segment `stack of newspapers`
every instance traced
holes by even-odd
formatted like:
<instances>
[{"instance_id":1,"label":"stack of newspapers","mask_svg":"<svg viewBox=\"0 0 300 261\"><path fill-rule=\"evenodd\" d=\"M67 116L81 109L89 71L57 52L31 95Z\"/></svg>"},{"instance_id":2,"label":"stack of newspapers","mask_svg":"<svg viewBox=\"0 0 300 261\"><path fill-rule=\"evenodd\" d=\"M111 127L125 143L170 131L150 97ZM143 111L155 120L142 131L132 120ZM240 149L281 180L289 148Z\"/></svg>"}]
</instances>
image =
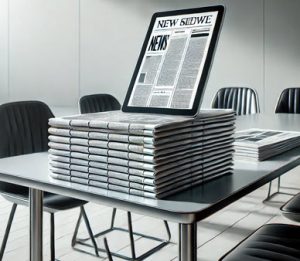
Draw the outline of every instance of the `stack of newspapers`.
<instances>
[{"instance_id":1,"label":"stack of newspapers","mask_svg":"<svg viewBox=\"0 0 300 261\"><path fill-rule=\"evenodd\" d=\"M234 145L235 149L235 158L239 160L243 160L262 161L279 154L294 148L300 146L300 132L280 131L276 130L256 129L247 130L236 132Z\"/></svg>"},{"instance_id":2,"label":"stack of newspapers","mask_svg":"<svg viewBox=\"0 0 300 261\"><path fill-rule=\"evenodd\" d=\"M176 116L151 114L127 113L116 111L79 115L50 119L49 138L49 156L50 174L53 178L87 185L99 188L123 192L130 194L153 198L161 198L193 186L219 176L232 173L233 143L233 137L235 125L235 114L230 110L210 110L201 112L196 117Z\"/></svg>"}]
</instances>

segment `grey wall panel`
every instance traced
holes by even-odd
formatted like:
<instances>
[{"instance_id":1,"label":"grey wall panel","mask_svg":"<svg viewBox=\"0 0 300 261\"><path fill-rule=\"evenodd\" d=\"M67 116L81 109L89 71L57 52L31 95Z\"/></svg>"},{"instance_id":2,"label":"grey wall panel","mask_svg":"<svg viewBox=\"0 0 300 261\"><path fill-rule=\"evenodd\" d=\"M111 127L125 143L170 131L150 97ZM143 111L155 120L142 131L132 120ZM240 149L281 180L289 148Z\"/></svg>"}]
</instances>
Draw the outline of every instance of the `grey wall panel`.
<instances>
[{"instance_id":1,"label":"grey wall panel","mask_svg":"<svg viewBox=\"0 0 300 261\"><path fill-rule=\"evenodd\" d=\"M8 100L8 1L10 0L0 0L0 103L4 102Z\"/></svg>"},{"instance_id":2,"label":"grey wall panel","mask_svg":"<svg viewBox=\"0 0 300 261\"><path fill-rule=\"evenodd\" d=\"M78 56L79 34L79 2L74 0L14 0L10 0L9 26L10 30L9 35L10 50L9 55L10 72L9 76L11 100L35 99L39 99L53 105L70 105L74 106L78 98L78 82L79 74L78 70L79 64Z\"/></svg>"},{"instance_id":3,"label":"grey wall panel","mask_svg":"<svg viewBox=\"0 0 300 261\"><path fill-rule=\"evenodd\" d=\"M287 1L281 0L267 0L266 2L265 25L266 23L265 30L266 48L265 53L266 67L265 65L266 74L265 78L266 84L266 93L265 98L267 106L266 111L271 113L274 112L278 98L283 89L290 87L300 87L300 32L299 34L300 18L299 14L300 6L300 0L291 0Z\"/></svg>"}]
</instances>

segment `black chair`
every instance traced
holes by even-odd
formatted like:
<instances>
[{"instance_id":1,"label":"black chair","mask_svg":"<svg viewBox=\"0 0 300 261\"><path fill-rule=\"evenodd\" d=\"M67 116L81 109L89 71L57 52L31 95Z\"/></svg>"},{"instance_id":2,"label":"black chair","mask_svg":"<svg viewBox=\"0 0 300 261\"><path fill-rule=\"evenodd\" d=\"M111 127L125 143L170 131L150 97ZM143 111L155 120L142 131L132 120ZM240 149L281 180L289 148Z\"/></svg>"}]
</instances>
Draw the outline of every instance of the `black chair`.
<instances>
[{"instance_id":1,"label":"black chair","mask_svg":"<svg viewBox=\"0 0 300 261\"><path fill-rule=\"evenodd\" d=\"M275 113L291 113L295 114L296 113L300 113L300 88L288 88L283 90L278 100L277 105L275 109ZM277 187L277 192L276 192L272 194L271 193L272 180L269 185L268 195L266 199L267 200L268 200L277 194L280 193L281 181L280 177L276 180L278 180Z\"/></svg>"},{"instance_id":2,"label":"black chair","mask_svg":"<svg viewBox=\"0 0 300 261\"><path fill-rule=\"evenodd\" d=\"M284 216L289 219L298 222L300 222L300 193L298 193L290 199L287 203L283 205L280 209L283 215Z\"/></svg>"},{"instance_id":3,"label":"black chair","mask_svg":"<svg viewBox=\"0 0 300 261\"><path fill-rule=\"evenodd\" d=\"M283 91L278 100L277 105L275 111L275 113L300 113L300 88L288 88L284 90Z\"/></svg>"},{"instance_id":4,"label":"black chair","mask_svg":"<svg viewBox=\"0 0 300 261\"><path fill-rule=\"evenodd\" d=\"M296 261L300 260L300 245L299 243L300 227L295 225L279 224L269 224L261 227L239 244L233 249L219 260L224 261L283 261Z\"/></svg>"},{"instance_id":5,"label":"black chair","mask_svg":"<svg viewBox=\"0 0 300 261\"><path fill-rule=\"evenodd\" d=\"M99 248L97 249L100 251L109 253L107 254L110 259L112 255L121 258L128 260L142 260L163 247L169 243L171 238L171 233L167 221L163 221L167 232L168 238L167 240L162 239L145 235L137 232L133 232L131 212L127 212L128 230L115 226L115 218L117 209L113 207L112 217L111 221L110 228L94 235L94 237L98 237L106 234L115 230L119 231L128 232L130 241L132 257L125 256L117 253L110 252L108 245L107 240L104 241L105 249ZM95 94L81 97L79 102L80 112L83 113L91 113L107 111L118 110L122 107L121 106L117 99L111 95L107 94ZM134 239L134 235L140 236L160 242L159 245L143 254L138 257L136 255ZM89 239L87 238L83 239L78 239L76 243L82 244L87 246L89 244L85 243ZM79 222L75 230L78 230Z\"/></svg>"},{"instance_id":6,"label":"black chair","mask_svg":"<svg viewBox=\"0 0 300 261\"><path fill-rule=\"evenodd\" d=\"M276 260L293 261L300 260L300 226L284 224L269 224L261 227L245 239L219 260L226 261L237 261L241 260L246 261L263 261ZM281 207L282 213L284 216L294 221L300 222L300 192L284 205Z\"/></svg>"},{"instance_id":7,"label":"black chair","mask_svg":"<svg viewBox=\"0 0 300 261\"><path fill-rule=\"evenodd\" d=\"M48 119L54 116L46 104L36 101L25 101L23 102L13 102L0 105L0 158L21 155L31 153L48 151ZM80 207L80 215L83 216L90 236L94 244L96 254L98 254L95 242L84 207L85 201L77 199L54 194L45 192L44 195L44 210L50 214L50 235L51 261L55 261L55 234L54 227L55 223L54 216L55 212L71 209L76 207ZM28 204L29 188L4 182L0 182L0 194L7 200L13 203L6 229L3 239L0 252L0 260L2 260L4 253L10 230L14 217L16 209L19 204L27 206ZM77 240L73 237L73 241Z\"/></svg>"},{"instance_id":8,"label":"black chair","mask_svg":"<svg viewBox=\"0 0 300 261\"><path fill-rule=\"evenodd\" d=\"M231 109L235 110L237 115L242 115L259 113L260 111L258 97L256 91L250 88L246 87L228 87L224 88L221 88L216 94L212 102L212 108L221 109Z\"/></svg>"},{"instance_id":9,"label":"black chair","mask_svg":"<svg viewBox=\"0 0 300 261\"><path fill-rule=\"evenodd\" d=\"M95 94L91 95L88 95L81 97L79 101L80 111L82 114L85 113L91 113L107 111L120 110L121 106L119 102L116 98L109 94Z\"/></svg>"}]
</instances>

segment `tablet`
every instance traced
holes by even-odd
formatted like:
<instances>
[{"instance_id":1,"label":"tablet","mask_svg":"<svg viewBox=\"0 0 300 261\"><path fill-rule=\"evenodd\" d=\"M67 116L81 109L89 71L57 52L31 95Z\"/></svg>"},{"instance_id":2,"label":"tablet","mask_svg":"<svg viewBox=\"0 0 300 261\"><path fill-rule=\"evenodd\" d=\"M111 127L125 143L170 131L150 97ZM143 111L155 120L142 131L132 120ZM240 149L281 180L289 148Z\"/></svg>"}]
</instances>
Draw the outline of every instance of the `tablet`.
<instances>
[{"instance_id":1,"label":"tablet","mask_svg":"<svg viewBox=\"0 0 300 261\"><path fill-rule=\"evenodd\" d=\"M129 87L122 107L122 111L127 112L137 112L182 115L193 115L197 114L203 96L219 34L222 23L224 12L224 6L212 6L206 7L155 13L152 17Z\"/></svg>"}]
</instances>

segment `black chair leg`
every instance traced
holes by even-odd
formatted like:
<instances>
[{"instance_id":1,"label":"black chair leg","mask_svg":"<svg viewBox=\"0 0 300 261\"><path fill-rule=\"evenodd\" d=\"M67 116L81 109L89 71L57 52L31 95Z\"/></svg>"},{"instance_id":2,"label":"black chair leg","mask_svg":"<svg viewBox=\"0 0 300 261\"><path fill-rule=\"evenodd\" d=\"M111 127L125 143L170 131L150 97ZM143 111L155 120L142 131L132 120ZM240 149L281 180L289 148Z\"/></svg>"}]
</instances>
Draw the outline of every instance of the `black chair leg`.
<instances>
[{"instance_id":1,"label":"black chair leg","mask_svg":"<svg viewBox=\"0 0 300 261\"><path fill-rule=\"evenodd\" d=\"M50 250L51 254L50 252L51 261L55 261L55 224L54 213L50 213Z\"/></svg>"},{"instance_id":2,"label":"black chair leg","mask_svg":"<svg viewBox=\"0 0 300 261\"><path fill-rule=\"evenodd\" d=\"M130 241L131 251L132 255L132 259L136 259L135 247L134 236L133 237L132 221L131 212L128 211L127 213L128 221L128 226Z\"/></svg>"},{"instance_id":3,"label":"black chair leg","mask_svg":"<svg viewBox=\"0 0 300 261\"><path fill-rule=\"evenodd\" d=\"M272 180L269 184L269 186L267 198L263 201L267 201L276 194L280 193L281 179L281 177L278 177L277 182L277 192L275 192L271 195Z\"/></svg>"},{"instance_id":4,"label":"black chair leg","mask_svg":"<svg viewBox=\"0 0 300 261\"><path fill-rule=\"evenodd\" d=\"M74 247L76 243L77 236L79 228L82 218L82 210L80 207L80 211L79 215L75 228L72 239L71 244L72 247Z\"/></svg>"},{"instance_id":5,"label":"black chair leg","mask_svg":"<svg viewBox=\"0 0 300 261\"><path fill-rule=\"evenodd\" d=\"M95 253L98 258L99 256L97 243L96 242L92 231L91 228L89 221L84 208L85 207L81 206L81 210L82 216L85 222L87 230L89 234L91 240L94 247Z\"/></svg>"},{"instance_id":6,"label":"black chair leg","mask_svg":"<svg viewBox=\"0 0 300 261\"><path fill-rule=\"evenodd\" d=\"M104 244L108 258L109 261L113 261L111 253L108 245L106 237L104 237Z\"/></svg>"},{"instance_id":7,"label":"black chair leg","mask_svg":"<svg viewBox=\"0 0 300 261\"><path fill-rule=\"evenodd\" d=\"M95 248L95 252L97 256L96 248L99 251L106 252L108 257L109 261L111 261L113 256L126 260L143 260L152 254L156 252L165 246L170 243L171 235L170 229L166 220L164 223L168 237L168 239L166 240L143 234L137 232L133 232L132 216L130 212L127 212L128 224L128 229L118 227L114 227L115 216L116 214L116 210L114 207L112 214L111 227L95 235L94 236L90 228L89 221L87 220L87 216L83 208L82 213L79 217L74 234L74 238L76 243L87 246ZM98 248L94 238L104 235L112 231L120 231L128 233L129 235L131 251L131 256L127 256L116 253L110 251L107 240L108 239L104 238L104 248ZM134 235L152 240L159 242L159 245L149 250L141 255L137 257L136 255L135 246ZM88 230L90 237L82 239L76 239L78 227L82 216L86 222ZM85 242L92 239L93 245ZM87 253L85 251L77 249L77 250Z\"/></svg>"},{"instance_id":8,"label":"black chair leg","mask_svg":"<svg viewBox=\"0 0 300 261\"><path fill-rule=\"evenodd\" d=\"M6 246L9 234L14 217L17 206L17 205L15 202L12 206L7 225L3 239L0 252L0 261L2 261Z\"/></svg>"},{"instance_id":9,"label":"black chair leg","mask_svg":"<svg viewBox=\"0 0 300 261\"><path fill-rule=\"evenodd\" d=\"M115 208L113 208L112 216L111 220L111 224L110 228L112 229L114 226L115 218L117 209Z\"/></svg>"},{"instance_id":10,"label":"black chair leg","mask_svg":"<svg viewBox=\"0 0 300 261\"><path fill-rule=\"evenodd\" d=\"M269 187L268 192L267 199L270 197L271 193L272 181L269 182Z\"/></svg>"},{"instance_id":11,"label":"black chair leg","mask_svg":"<svg viewBox=\"0 0 300 261\"><path fill-rule=\"evenodd\" d=\"M168 237L168 241L172 240L171 239L171 232L167 221L165 220L164 219L164 223L167 233Z\"/></svg>"}]
</instances>

